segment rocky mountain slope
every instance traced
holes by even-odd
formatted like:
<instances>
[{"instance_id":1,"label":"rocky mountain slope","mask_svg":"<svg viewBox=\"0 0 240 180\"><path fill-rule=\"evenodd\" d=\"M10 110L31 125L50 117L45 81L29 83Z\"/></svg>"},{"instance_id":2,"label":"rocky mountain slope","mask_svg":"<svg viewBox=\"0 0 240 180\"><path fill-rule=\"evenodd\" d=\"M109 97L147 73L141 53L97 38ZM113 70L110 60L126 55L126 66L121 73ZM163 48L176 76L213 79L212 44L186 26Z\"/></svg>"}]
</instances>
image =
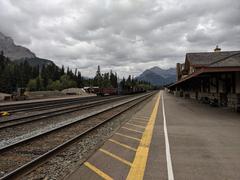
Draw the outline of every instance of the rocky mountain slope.
<instances>
[{"instance_id":1,"label":"rocky mountain slope","mask_svg":"<svg viewBox=\"0 0 240 180\"><path fill-rule=\"evenodd\" d=\"M139 80L142 80L147 81L154 85L159 86L161 86L172 83L176 81L176 69L174 68L167 69L165 70L160 68L156 66L154 67L146 70L136 78Z\"/></svg>"},{"instance_id":2,"label":"rocky mountain slope","mask_svg":"<svg viewBox=\"0 0 240 180\"><path fill-rule=\"evenodd\" d=\"M29 64L34 66L39 65L41 66L45 64L49 64L53 63L52 61L45 59L43 59L36 57L36 55L28 49L22 46L16 45L11 37L6 36L2 33L0 31L0 51L3 51L5 57L7 57L12 61L20 62L25 61L25 60L29 62Z\"/></svg>"}]
</instances>

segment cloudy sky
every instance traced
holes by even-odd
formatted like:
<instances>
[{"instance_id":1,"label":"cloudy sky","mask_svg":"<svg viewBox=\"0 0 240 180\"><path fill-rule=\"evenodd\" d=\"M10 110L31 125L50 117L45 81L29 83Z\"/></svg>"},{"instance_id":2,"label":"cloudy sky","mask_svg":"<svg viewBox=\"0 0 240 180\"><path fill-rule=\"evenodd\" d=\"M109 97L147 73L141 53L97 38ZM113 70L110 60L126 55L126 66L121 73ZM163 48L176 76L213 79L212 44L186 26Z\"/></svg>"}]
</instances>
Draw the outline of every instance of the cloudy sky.
<instances>
[{"instance_id":1,"label":"cloudy sky","mask_svg":"<svg viewBox=\"0 0 240 180\"><path fill-rule=\"evenodd\" d=\"M38 57L50 59L54 61L57 65L64 65L73 68L78 67L84 76L93 76L96 70L96 66L100 65L103 71L107 71L111 69L118 72L120 76L131 74L135 76L142 72L145 69L154 66L158 66L164 68L175 67L175 63L183 61L186 52L212 51L217 43L224 50L240 50L240 0L51 0L47 1L41 0L0 0L0 31L6 35L10 36L14 39L16 43L27 47L33 51Z\"/></svg>"}]
</instances>

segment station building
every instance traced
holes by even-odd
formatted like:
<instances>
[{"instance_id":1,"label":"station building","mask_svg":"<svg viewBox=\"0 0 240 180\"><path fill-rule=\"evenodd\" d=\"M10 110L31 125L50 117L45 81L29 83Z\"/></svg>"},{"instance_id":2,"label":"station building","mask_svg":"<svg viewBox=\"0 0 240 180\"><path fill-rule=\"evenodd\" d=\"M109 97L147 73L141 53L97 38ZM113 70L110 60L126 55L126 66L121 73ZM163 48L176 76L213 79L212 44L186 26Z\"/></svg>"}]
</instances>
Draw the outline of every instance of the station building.
<instances>
[{"instance_id":1,"label":"station building","mask_svg":"<svg viewBox=\"0 0 240 180\"><path fill-rule=\"evenodd\" d=\"M222 106L231 107L240 112L240 51L223 51L217 46L214 52L187 53L185 58L185 62L181 64L177 63L176 67L177 73L177 82L169 86L168 85L168 89L176 95L187 98L191 98L208 103L218 106Z\"/></svg>"}]
</instances>

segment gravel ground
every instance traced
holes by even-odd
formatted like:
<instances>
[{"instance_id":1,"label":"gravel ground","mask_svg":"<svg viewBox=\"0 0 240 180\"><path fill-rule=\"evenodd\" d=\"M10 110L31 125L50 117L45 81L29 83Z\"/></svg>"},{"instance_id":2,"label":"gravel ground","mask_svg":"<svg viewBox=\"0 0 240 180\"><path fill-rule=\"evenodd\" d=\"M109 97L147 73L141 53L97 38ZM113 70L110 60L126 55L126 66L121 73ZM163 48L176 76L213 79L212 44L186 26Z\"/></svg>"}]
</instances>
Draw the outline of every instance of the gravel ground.
<instances>
[{"instance_id":1,"label":"gravel ground","mask_svg":"<svg viewBox=\"0 0 240 180\"><path fill-rule=\"evenodd\" d=\"M5 173L7 173L32 160L52 149L57 146L78 135L80 133L78 132L83 132L91 127L92 127L98 124L106 119L106 117L110 117L115 114L125 109L136 102L131 102L127 104L122 106L117 107L115 106L117 106L116 103L113 107L117 108L112 109L109 111L104 112L98 115L87 119L83 121L78 121L78 119L76 119L77 123L73 125L68 126L64 128L41 137L36 139L34 139L29 142L8 150L7 152L4 152L0 158L0 169ZM117 104L121 104L123 103L119 103Z\"/></svg>"},{"instance_id":2,"label":"gravel ground","mask_svg":"<svg viewBox=\"0 0 240 180\"><path fill-rule=\"evenodd\" d=\"M53 157L48 161L41 165L37 168L28 174L19 179L62 179L70 173L78 166L84 162L94 152L110 137L114 134L115 131L119 128L127 121L144 106L147 102L151 101L152 97L119 116L116 118L106 123L97 129L92 131L70 146L66 148Z\"/></svg>"},{"instance_id":3,"label":"gravel ground","mask_svg":"<svg viewBox=\"0 0 240 180\"><path fill-rule=\"evenodd\" d=\"M43 99L37 99L33 100L35 99L30 100L29 98L29 100L13 101L0 101L0 106L11 105L13 105L25 103L33 103L37 102L52 101L58 100L73 99L79 99L83 97L83 98L88 97L95 97L93 96L97 97L96 96L95 94L89 94L89 96L81 96L77 95L77 96L68 95L64 97L47 98Z\"/></svg>"},{"instance_id":4,"label":"gravel ground","mask_svg":"<svg viewBox=\"0 0 240 180\"><path fill-rule=\"evenodd\" d=\"M38 113L48 112L49 110L53 110L60 109L65 107L69 107L79 105L96 101L100 100L104 100L108 98L109 97L100 97L94 96L94 99L90 98L84 99L79 99L78 101L72 102L57 102L54 104L48 104L48 102L46 102L46 106L42 105L36 105L37 108L45 108L43 109L30 109L26 110L24 107L25 110L17 112L11 113L10 112L10 116L0 117L0 121L10 120L15 118L24 117L29 115L40 114ZM34 106L33 104L31 108L35 108L35 104ZM68 103L64 105L63 103ZM113 95L112 97L114 97ZM0 108L1 110L1 106ZM50 105L52 106L49 106Z\"/></svg>"},{"instance_id":5,"label":"gravel ground","mask_svg":"<svg viewBox=\"0 0 240 180\"><path fill-rule=\"evenodd\" d=\"M44 119L39 121L32 122L27 124L23 124L18 126L7 128L0 131L0 148L11 144L23 139L36 135L40 134L49 130L77 120L78 119L90 114L90 113L104 109L117 103L120 103L125 101L126 100L121 100L116 102L112 102L102 105L90 108L84 110L80 110L75 112L62 115Z\"/></svg>"}]
</instances>

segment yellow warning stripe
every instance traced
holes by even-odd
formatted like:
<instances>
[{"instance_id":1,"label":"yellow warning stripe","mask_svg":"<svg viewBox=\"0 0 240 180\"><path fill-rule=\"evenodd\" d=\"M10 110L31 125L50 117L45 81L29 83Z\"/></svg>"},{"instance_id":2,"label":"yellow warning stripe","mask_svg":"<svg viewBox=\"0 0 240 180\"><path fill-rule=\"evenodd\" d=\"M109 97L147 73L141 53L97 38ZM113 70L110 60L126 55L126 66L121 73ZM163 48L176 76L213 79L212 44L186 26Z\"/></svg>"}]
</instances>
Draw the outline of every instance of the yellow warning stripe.
<instances>
[{"instance_id":1,"label":"yellow warning stripe","mask_svg":"<svg viewBox=\"0 0 240 180\"><path fill-rule=\"evenodd\" d=\"M138 141L141 141L139 140L141 139L130 136L119 133L115 133L115 135L117 135L131 139Z\"/></svg>"},{"instance_id":2,"label":"yellow warning stripe","mask_svg":"<svg viewBox=\"0 0 240 180\"><path fill-rule=\"evenodd\" d=\"M133 151L136 151L136 149L123 143L121 143L115 140L111 139L109 139L109 141L121 146L125 148L129 149Z\"/></svg>"},{"instance_id":3,"label":"yellow warning stripe","mask_svg":"<svg viewBox=\"0 0 240 180\"><path fill-rule=\"evenodd\" d=\"M132 121L144 123L148 123L148 120L136 119L132 119L132 120L128 122L131 122Z\"/></svg>"},{"instance_id":4,"label":"yellow warning stripe","mask_svg":"<svg viewBox=\"0 0 240 180\"><path fill-rule=\"evenodd\" d=\"M110 156L115 159L116 159L125 164L131 166L132 164L132 163L114 154L101 148L100 150L99 148L100 151Z\"/></svg>"},{"instance_id":5,"label":"yellow warning stripe","mask_svg":"<svg viewBox=\"0 0 240 180\"><path fill-rule=\"evenodd\" d=\"M113 180L113 178L112 178L108 175L94 166L88 162L85 162L84 165L90 169L101 177L106 180Z\"/></svg>"},{"instance_id":6,"label":"yellow warning stripe","mask_svg":"<svg viewBox=\"0 0 240 180\"><path fill-rule=\"evenodd\" d=\"M147 125L148 121L142 122L144 121L136 120L130 120L132 121L128 121L135 124L136 123L138 123L143 125Z\"/></svg>"},{"instance_id":7,"label":"yellow warning stripe","mask_svg":"<svg viewBox=\"0 0 240 180\"><path fill-rule=\"evenodd\" d=\"M153 110L150 117L149 121L146 128L144 132L141 140L136 152L135 157L128 175L127 178L129 180L133 180L131 179L138 180L142 180L144 176L146 164L147 163L149 148L151 142L153 130L155 122L157 115L159 104L160 98L159 94Z\"/></svg>"},{"instance_id":8,"label":"yellow warning stripe","mask_svg":"<svg viewBox=\"0 0 240 180\"><path fill-rule=\"evenodd\" d=\"M124 129L128 129L127 130L139 133L143 134L142 133L144 132L136 130L129 128L125 127L121 127Z\"/></svg>"},{"instance_id":9,"label":"yellow warning stripe","mask_svg":"<svg viewBox=\"0 0 240 180\"><path fill-rule=\"evenodd\" d=\"M134 117L134 119L138 119L147 120L151 117Z\"/></svg>"},{"instance_id":10,"label":"yellow warning stripe","mask_svg":"<svg viewBox=\"0 0 240 180\"><path fill-rule=\"evenodd\" d=\"M145 128L145 126L138 125L130 123L125 123L136 127L143 128Z\"/></svg>"}]
</instances>

